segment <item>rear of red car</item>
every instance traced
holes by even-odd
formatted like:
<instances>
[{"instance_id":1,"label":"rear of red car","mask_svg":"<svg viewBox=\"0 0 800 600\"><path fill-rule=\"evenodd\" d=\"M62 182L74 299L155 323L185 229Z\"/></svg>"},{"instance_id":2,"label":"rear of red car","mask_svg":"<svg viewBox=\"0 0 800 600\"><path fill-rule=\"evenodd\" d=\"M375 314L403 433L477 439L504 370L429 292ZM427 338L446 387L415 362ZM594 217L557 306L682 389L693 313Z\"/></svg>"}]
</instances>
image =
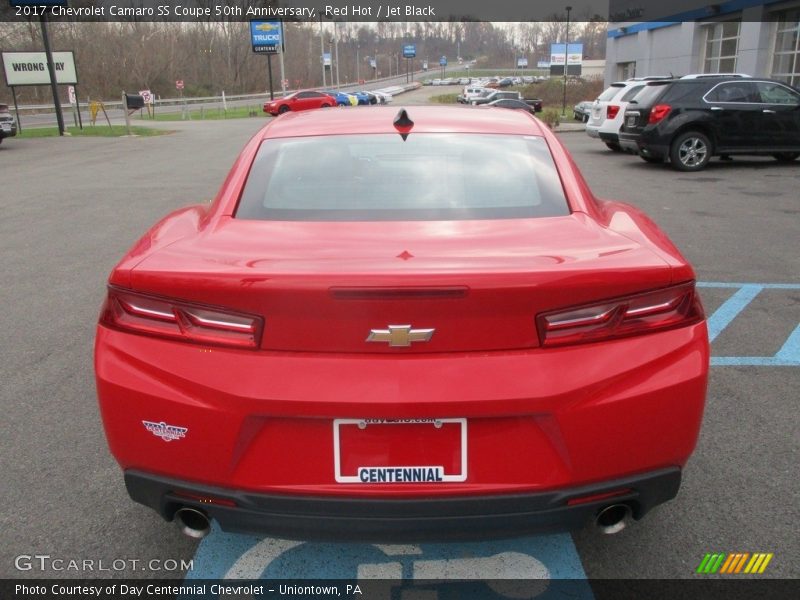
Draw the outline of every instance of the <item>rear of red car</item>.
<instances>
[{"instance_id":1,"label":"rear of red car","mask_svg":"<svg viewBox=\"0 0 800 600\"><path fill-rule=\"evenodd\" d=\"M211 516L224 528L298 538L410 540L495 536L580 527L606 509L603 525L616 525L630 510L636 519L677 493L681 470L695 446L702 415L708 367L708 338L690 267L654 224L630 206L596 202L558 141L529 116L510 111L480 112L417 108L395 119L394 110L378 108L362 121L337 112L300 115L276 121L246 147L212 207L180 210L153 228L113 271L96 338L96 373L101 410L111 450L123 468L130 496L200 535ZM312 172L300 157L325 157Z\"/></svg>"}]
</instances>

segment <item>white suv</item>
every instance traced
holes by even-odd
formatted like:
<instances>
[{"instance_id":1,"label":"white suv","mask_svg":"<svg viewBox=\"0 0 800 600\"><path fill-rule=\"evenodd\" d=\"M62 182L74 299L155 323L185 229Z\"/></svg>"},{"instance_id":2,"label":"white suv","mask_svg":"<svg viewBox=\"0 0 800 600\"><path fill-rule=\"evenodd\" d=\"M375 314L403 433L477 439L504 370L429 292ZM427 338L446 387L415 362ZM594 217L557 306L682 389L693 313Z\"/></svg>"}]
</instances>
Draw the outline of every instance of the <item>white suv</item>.
<instances>
[{"instance_id":1,"label":"white suv","mask_svg":"<svg viewBox=\"0 0 800 600\"><path fill-rule=\"evenodd\" d=\"M669 76L650 76L641 78L635 78L620 82L612 83L594 102L590 112L589 119L586 124L586 132L590 137L602 139L610 150L617 151L623 150L619 144L619 131L623 123L625 109L628 103L645 85L648 81L673 78Z\"/></svg>"}]
</instances>

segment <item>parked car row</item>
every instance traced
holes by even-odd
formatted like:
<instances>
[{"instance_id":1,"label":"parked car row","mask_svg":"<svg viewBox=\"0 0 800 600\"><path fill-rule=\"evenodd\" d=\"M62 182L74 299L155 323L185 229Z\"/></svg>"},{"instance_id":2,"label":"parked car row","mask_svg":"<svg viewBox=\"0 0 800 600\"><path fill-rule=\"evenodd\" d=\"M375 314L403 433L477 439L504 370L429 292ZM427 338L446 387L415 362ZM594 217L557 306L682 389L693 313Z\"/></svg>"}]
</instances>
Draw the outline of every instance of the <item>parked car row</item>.
<instances>
[{"instance_id":1,"label":"parked car row","mask_svg":"<svg viewBox=\"0 0 800 600\"><path fill-rule=\"evenodd\" d=\"M497 103L504 100L513 101L500 104L501 107L516 108L524 108L516 103L521 103L531 112L542 112L542 99L525 99L519 91L506 91L475 85L467 85L457 99L459 103L475 106L482 105L498 105Z\"/></svg>"},{"instance_id":2,"label":"parked car row","mask_svg":"<svg viewBox=\"0 0 800 600\"><path fill-rule=\"evenodd\" d=\"M423 85L432 85L436 86L443 85L463 85L478 84L484 87L494 87L494 88L537 83L546 79L545 77L537 76L495 76L493 77L484 77L480 78L472 77L451 78L439 79L429 79L422 82Z\"/></svg>"},{"instance_id":3,"label":"parked car row","mask_svg":"<svg viewBox=\"0 0 800 600\"><path fill-rule=\"evenodd\" d=\"M615 83L601 94L595 102L586 129L587 133L604 141L611 150L634 152L647 162L660 163L668 160L673 168L683 171L697 171L705 168L714 155L729 160L734 155L767 155L783 162L795 161L800 155L800 91L781 81L754 78L740 74L702 75L680 77L655 77Z\"/></svg>"},{"instance_id":4,"label":"parked car row","mask_svg":"<svg viewBox=\"0 0 800 600\"><path fill-rule=\"evenodd\" d=\"M386 104L392 100L392 95L386 92L376 90L372 91L344 92L337 90L316 91L312 90L303 90L292 93L265 103L262 110L274 116L291 111L298 111L339 106L348 106Z\"/></svg>"}]
</instances>

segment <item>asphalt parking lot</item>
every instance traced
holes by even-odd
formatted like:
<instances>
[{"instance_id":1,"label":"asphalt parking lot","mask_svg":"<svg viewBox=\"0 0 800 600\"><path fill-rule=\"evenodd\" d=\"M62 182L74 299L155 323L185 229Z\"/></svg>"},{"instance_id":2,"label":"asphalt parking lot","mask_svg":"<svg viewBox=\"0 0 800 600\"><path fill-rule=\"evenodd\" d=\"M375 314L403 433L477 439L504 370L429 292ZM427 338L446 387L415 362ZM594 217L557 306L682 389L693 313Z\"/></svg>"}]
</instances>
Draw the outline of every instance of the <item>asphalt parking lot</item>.
<instances>
[{"instance_id":1,"label":"asphalt parking lot","mask_svg":"<svg viewBox=\"0 0 800 600\"><path fill-rule=\"evenodd\" d=\"M172 209L212 198L242 145L265 121L247 119L168 124L175 134L150 138L12 139L0 146L4 193L0 197L1 304L3 420L0 513L4 542L0 547L0 577L164 577L279 576L444 577L468 573L478 577L629 578L691 578L706 552L767 552L775 555L762 577L797 578L800 454L797 401L800 378L800 270L798 241L800 164L780 165L766 158L713 164L704 173L686 174L611 151L579 132L560 135L597 196L627 201L642 208L664 229L695 266L713 333L713 361L705 420L698 448L689 464L680 496L616 536L601 536L592 531L487 543L396 546L303 544L214 532L198 545L162 522L155 513L128 500L119 471L107 449L95 400L92 367L93 333L107 274L116 261L152 223ZM27 568L20 555L45 555L65 560L94 560L92 570ZM193 570L169 569L168 561L194 560ZM420 90L403 101L413 106L428 90Z\"/></svg>"}]
</instances>

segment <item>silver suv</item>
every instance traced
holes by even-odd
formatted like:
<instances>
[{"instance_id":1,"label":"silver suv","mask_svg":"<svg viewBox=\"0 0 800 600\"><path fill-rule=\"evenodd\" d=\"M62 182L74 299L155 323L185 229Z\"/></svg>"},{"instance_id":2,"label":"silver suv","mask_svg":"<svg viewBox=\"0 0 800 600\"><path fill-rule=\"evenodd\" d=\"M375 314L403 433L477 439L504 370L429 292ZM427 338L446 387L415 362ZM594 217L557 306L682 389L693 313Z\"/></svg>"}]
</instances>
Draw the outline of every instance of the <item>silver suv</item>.
<instances>
[{"instance_id":1,"label":"silver suv","mask_svg":"<svg viewBox=\"0 0 800 600\"><path fill-rule=\"evenodd\" d=\"M9 111L8 105L4 104L0 104L0 144L5 137L12 137L16 135L17 129L16 121Z\"/></svg>"}]
</instances>

